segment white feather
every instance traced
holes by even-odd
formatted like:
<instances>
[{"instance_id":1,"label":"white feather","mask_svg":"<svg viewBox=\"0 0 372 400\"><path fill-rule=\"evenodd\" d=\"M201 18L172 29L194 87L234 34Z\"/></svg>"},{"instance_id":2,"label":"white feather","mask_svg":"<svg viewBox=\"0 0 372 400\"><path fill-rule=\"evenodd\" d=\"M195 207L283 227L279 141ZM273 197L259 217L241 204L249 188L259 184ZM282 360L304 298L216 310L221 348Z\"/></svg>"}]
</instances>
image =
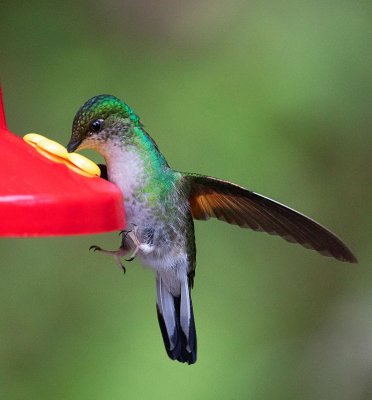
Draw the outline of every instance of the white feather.
<instances>
[{"instance_id":1,"label":"white feather","mask_svg":"<svg viewBox=\"0 0 372 400\"><path fill-rule=\"evenodd\" d=\"M190 296L188 283L189 282L185 281L181 283L181 291L180 314L180 324L183 331L184 332L187 339L187 342L189 342L189 335L191 315ZM189 345L187 345L187 350L191 352Z\"/></svg>"},{"instance_id":2,"label":"white feather","mask_svg":"<svg viewBox=\"0 0 372 400\"><path fill-rule=\"evenodd\" d=\"M170 342L170 350L174 349L176 345L172 340L174 336L175 332L175 326L176 320L174 304L174 300L172 295L164 284L160 276L158 274L156 279L157 289L157 302L159 309L160 313L162 314Z\"/></svg>"}]
</instances>

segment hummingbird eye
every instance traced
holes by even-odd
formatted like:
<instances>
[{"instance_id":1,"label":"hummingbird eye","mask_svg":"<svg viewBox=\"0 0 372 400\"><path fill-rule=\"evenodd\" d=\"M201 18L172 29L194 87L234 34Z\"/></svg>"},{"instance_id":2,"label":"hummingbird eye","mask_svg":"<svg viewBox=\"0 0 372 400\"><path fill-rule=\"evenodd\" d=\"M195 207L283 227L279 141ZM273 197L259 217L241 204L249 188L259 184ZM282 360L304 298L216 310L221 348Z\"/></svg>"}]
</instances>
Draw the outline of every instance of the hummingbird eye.
<instances>
[{"instance_id":1,"label":"hummingbird eye","mask_svg":"<svg viewBox=\"0 0 372 400\"><path fill-rule=\"evenodd\" d=\"M102 119L96 119L90 123L89 128L90 132L96 133L102 130L104 126L104 120Z\"/></svg>"}]
</instances>

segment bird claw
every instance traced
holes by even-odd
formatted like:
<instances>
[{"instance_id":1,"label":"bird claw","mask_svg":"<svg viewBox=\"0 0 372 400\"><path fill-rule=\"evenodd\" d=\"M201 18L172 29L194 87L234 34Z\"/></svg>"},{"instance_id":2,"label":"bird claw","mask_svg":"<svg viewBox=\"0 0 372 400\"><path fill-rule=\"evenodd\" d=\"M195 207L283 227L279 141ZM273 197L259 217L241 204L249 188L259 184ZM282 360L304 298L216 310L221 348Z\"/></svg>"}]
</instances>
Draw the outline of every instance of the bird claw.
<instances>
[{"instance_id":1,"label":"bird claw","mask_svg":"<svg viewBox=\"0 0 372 400\"><path fill-rule=\"evenodd\" d=\"M137 238L137 225L133 224L132 223L133 229L119 231L119 235L123 235L121 247L118 250L114 251L109 250L105 250L100 247L96 245L90 246L89 250L93 250L94 252L98 251L113 257L116 263L121 270L126 274L126 269L124 265L119 258L126 254L130 248L126 242L127 238L129 237L133 243L135 247L130 257L126 261L130 262L134 260L137 254L141 247L141 244Z\"/></svg>"},{"instance_id":2,"label":"bird claw","mask_svg":"<svg viewBox=\"0 0 372 400\"><path fill-rule=\"evenodd\" d=\"M99 251L103 251L102 248L96 245L93 245L89 247L89 251L93 250L93 252Z\"/></svg>"},{"instance_id":3,"label":"bird claw","mask_svg":"<svg viewBox=\"0 0 372 400\"><path fill-rule=\"evenodd\" d=\"M125 252L123 248L121 247L117 250L115 251L105 250L100 247L96 245L93 245L89 247L89 250L93 250L94 252L98 251L113 257L118 267L122 270L124 274L126 273L126 269L123 263L121 262L120 257L124 255Z\"/></svg>"},{"instance_id":4,"label":"bird claw","mask_svg":"<svg viewBox=\"0 0 372 400\"><path fill-rule=\"evenodd\" d=\"M119 231L118 235L121 236L122 234L123 238L123 242L127 237L128 235L134 231L135 234L137 230L137 225L133 223L131 224L133 228L134 229L127 229Z\"/></svg>"},{"instance_id":5,"label":"bird claw","mask_svg":"<svg viewBox=\"0 0 372 400\"><path fill-rule=\"evenodd\" d=\"M129 237L135 246L135 248L132 253L128 260L127 258L126 260L128 262L130 262L134 260L137 254L140 249L141 244L137 237L137 232L138 228L137 225L132 223L133 229L123 231L125 235L123 238L123 242L124 241Z\"/></svg>"}]
</instances>

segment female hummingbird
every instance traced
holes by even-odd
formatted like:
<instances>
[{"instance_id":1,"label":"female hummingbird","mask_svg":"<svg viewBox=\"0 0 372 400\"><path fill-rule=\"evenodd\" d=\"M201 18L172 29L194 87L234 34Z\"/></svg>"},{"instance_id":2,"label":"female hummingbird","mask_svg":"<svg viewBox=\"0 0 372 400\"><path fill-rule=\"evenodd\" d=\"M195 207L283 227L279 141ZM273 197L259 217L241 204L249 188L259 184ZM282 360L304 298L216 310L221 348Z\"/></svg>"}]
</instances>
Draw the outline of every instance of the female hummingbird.
<instances>
[{"instance_id":1,"label":"female hummingbird","mask_svg":"<svg viewBox=\"0 0 372 400\"><path fill-rule=\"evenodd\" d=\"M296 211L268 198L227 181L197 174L179 172L170 167L155 142L145 130L139 118L127 104L112 95L99 95L88 100L78 111L74 119L71 138L67 148L69 152L82 149L93 149L102 154L106 162L108 180L117 185L123 193L128 226L133 228L124 232L120 248L115 251L103 250L96 245L92 248L112 255L124 270L119 258L132 250L131 260L136 256L156 272L157 313L166 351L171 359L192 364L196 362L197 344L193 310L190 292L194 282L196 254L193 219L206 220L213 217L238 226L281 236L287 241L296 243L342 261L357 263L356 258L343 242L331 232L311 219Z\"/></svg>"}]
</instances>

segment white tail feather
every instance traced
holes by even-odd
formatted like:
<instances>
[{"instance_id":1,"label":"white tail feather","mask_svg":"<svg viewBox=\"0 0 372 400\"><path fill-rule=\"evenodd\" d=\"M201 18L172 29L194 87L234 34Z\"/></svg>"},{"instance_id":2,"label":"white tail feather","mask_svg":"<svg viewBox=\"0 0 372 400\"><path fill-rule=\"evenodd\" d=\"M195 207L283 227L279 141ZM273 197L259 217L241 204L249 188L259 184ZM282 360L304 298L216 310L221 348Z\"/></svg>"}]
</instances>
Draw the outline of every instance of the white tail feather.
<instances>
[{"instance_id":1,"label":"white tail feather","mask_svg":"<svg viewBox=\"0 0 372 400\"><path fill-rule=\"evenodd\" d=\"M191 318L190 295L189 290L189 286L187 281L184 281L181 285L181 289L180 312L180 323L182 330L187 338L187 342L189 341L190 323ZM187 350L191 352L189 345L187 345Z\"/></svg>"},{"instance_id":2,"label":"white tail feather","mask_svg":"<svg viewBox=\"0 0 372 400\"><path fill-rule=\"evenodd\" d=\"M176 338L174 334L176 327L176 317L174 304L174 300L172 295L162 281L161 276L157 275L156 281L157 291L157 302L159 310L163 317L169 340L170 340L170 350L173 350L177 344L171 340Z\"/></svg>"}]
</instances>

